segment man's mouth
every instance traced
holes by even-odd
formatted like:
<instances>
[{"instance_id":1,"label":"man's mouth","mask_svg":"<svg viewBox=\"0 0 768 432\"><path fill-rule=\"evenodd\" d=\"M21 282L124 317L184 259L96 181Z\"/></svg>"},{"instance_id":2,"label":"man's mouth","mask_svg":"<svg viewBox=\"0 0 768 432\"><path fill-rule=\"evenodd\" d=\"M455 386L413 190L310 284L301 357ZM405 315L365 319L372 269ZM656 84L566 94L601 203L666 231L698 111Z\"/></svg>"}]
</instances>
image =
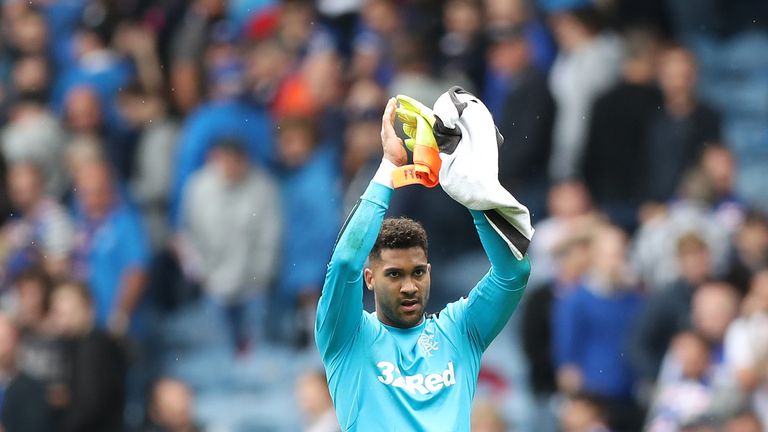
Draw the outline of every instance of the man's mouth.
<instances>
[{"instance_id":1,"label":"man's mouth","mask_svg":"<svg viewBox=\"0 0 768 432\"><path fill-rule=\"evenodd\" d=\"M419 305L419 301L416 299L407 299L401 301L401 305L402 309L406 312L413 312L417 310Z\"/></svg>"}]
</instances>

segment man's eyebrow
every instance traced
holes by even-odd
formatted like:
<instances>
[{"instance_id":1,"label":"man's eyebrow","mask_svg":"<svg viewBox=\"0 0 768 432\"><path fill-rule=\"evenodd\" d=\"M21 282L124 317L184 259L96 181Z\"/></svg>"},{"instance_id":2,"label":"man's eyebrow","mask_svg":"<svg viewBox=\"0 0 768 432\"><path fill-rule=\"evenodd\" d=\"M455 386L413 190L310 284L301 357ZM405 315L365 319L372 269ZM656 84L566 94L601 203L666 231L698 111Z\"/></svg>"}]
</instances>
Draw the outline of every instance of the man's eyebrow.
<instances>
[{"instance_id":1,"label":"man's eyebrow","mask_svg":"<svg viewBox=\"0 0 768 432\"><path fill-rule=\"evenodd\" d=\"M390 267L386 267L382 269L383 272L387 272L396 271L402 272L406 271L404 269L399 267L392 266ZM428 264L421 264L413 266L413 270L426 270L428 266L426 265Z\"/></svg>"},{"instance_id":2,"label":"man's eyebrow","mask_svg":"<svg viewBox=\"0 0 768 432\"><path fill-rule=\"evenodd\" d=\"M402 268L396 267L392 266L394 267L387 267L383 268L384 273L385 272L394 271L398 271L402 272L403 270Z\"/></svg>"}]
</instances>

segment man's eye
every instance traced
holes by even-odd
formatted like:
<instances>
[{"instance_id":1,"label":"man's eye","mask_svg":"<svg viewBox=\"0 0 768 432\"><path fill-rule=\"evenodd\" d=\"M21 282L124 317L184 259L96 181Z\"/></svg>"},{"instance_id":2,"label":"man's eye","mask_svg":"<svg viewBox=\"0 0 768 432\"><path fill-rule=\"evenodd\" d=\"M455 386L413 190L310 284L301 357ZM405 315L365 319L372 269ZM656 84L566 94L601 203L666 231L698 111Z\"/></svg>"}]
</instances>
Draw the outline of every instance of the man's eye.
<instances>
[{"instance_id":1,"label":"man's eye","mask_svg":"<svg viewBox=\"0 0 768 432\"><path fill-rule=\"evenodd\" d=\"M418 277L420 277L424 275L426 273L424 269L418 269L414 271L414 275Z\"/></svg>"},{"instance_id":2,"label":"man's eye","mask_svg":"<svg viewBox=\"0 0 768 432\"><path fill-rule=\"evenodd\" d=\"M399 272L388 272L384 275L391 278L395 278L399 276Z\"/></svg>"}]
</instances>

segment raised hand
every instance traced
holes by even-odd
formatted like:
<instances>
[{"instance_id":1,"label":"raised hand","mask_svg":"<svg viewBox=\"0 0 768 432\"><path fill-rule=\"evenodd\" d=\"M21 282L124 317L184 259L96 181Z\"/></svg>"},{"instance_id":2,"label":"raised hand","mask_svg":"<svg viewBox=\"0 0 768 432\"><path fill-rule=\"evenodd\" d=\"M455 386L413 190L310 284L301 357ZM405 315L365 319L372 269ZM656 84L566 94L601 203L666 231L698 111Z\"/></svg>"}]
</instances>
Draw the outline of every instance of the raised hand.
<instances>
[{"instance_id":1,"label":"raised hand","mask_svg":"<svg viewBox=\"0 0 768 432\"><path fill-rule=\"evenodd\" d=\"M407 162L407 155L402 140L397 135L394 128L394 124L396 115L397 103L395 98L390 98L388 102L382 118L382 122L381 135L384 158L388 160L398 167L405 165Z\"/></svg>"}]
</instances>

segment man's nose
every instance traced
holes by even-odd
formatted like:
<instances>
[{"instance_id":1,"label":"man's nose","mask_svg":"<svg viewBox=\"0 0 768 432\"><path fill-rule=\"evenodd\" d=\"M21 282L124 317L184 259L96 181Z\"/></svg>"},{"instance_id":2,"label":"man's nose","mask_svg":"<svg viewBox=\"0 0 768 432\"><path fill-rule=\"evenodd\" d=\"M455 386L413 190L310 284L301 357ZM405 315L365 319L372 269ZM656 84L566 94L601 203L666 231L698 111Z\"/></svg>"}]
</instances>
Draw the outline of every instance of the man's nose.
<instances>
[{"instance_id":1,"label":"man's nose","mask_svg":"<svg viewBox=\"0 0 768 432\"><path fill-rule=\"evenodd\" d=\"M406 278L405 278L401 286L401 287L400 291L405 294L412 294L419 290L418 289L413 279L409 277L408 277Z\"/></svg>"}]
</instances>

